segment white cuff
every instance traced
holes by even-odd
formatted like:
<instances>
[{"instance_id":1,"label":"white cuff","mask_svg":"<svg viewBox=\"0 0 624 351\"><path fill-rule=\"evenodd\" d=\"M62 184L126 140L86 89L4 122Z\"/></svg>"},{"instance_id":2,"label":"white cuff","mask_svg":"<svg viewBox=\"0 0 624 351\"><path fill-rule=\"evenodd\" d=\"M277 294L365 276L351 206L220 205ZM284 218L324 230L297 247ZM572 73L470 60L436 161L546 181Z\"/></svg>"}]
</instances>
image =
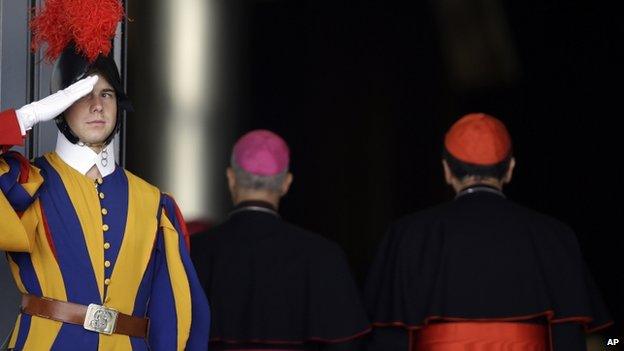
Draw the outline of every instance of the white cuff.
<instances>
[{"instance_id":1,"label":"white cuff","mask_svg":"<svg viewBox=\"0 0 624 351\"><path fill-rule=\"evenodd\" d=\"M25 136L27 131L31 129L34 126L35 122L31 115L27 110L28 106L27 106L15 111L22 136Z\"/></svg>"}]
</instances>

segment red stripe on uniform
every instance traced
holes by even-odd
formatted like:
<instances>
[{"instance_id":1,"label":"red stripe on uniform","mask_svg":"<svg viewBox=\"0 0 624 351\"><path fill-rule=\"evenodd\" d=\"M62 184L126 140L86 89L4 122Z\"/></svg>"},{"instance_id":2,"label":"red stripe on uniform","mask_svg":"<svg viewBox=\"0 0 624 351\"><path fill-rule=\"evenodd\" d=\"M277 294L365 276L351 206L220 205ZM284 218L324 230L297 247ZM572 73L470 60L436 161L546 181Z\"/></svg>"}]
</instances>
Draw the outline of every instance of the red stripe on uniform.
<instances>
[{"instance_id":1,"label":"red stripe on uniform","mask_svg":"<svg viewBox=\"0 0 624 351\"><path fill-rule=\"evenodd\" d=\"M176 219L180 224L181 229L183 233L182 234L188 250L190 250L190 235L185 221L183 217L179 208L175 202L176 201L172 201L174 207Z\"/></svg>"},{"instance_id":2,"label":"red stripe on uniform","mask_svg":"<svg viewBox=\"0 0 624 351\"><path fill-rule=\"evenodd\" d=\"M46 216L42 205L40 203L40 209L43 221L43 224L47 241L53 254L55 259L58 263L57 253L56 250L51 234L47 220L47 216Z\"/></svg>"},{"instance_id":3,"label":"red stripe on uniform","mask_svg":"<svg viewBox=\"0 0 624 351\"><path fill-rule=\"evenodd\" d=\"M30 163L22 154L15 152L11 154L16 157L18 159L20 166L20 173L18 181L21 184L27 183L29 179L30 167Z\"/></svg>"}]
</instances>

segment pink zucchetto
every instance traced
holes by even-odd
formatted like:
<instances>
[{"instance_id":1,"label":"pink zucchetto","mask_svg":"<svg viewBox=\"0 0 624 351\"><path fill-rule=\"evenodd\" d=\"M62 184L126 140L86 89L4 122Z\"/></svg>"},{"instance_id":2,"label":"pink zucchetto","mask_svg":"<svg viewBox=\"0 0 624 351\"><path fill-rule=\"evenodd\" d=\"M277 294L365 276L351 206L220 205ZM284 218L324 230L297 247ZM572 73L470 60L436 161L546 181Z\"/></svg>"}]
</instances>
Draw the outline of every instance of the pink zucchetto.
<instances>
[{"instance_id":1,"label":"pink zucchetto","mask_svg":"<svg viewBox=\"0 0 624 351\"><path fill-rule=\"evenodd\" d=\"M240 168L249 173L261 176L271 176L276 175L286 170L289 164L289 148L285 141L278 135L268 130L254 130L243 135L235 144L233 150L233 157L234 161Z\"/></svg>"}]
</instances>

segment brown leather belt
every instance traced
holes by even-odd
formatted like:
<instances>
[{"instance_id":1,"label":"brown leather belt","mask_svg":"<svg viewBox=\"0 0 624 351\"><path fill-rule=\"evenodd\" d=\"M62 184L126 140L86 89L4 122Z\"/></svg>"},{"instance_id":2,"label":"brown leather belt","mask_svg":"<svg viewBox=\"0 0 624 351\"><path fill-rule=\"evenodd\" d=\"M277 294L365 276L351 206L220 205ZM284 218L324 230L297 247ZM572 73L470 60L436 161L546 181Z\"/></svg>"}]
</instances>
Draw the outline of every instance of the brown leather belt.
<instances>
[{"instance_id":1,"label":"brown leather belt","mask_svg":"<svg viewBox=\"0 0 624 351\"><path fill-rule=\"evenodd\" d=\"M82 325L85 329L105 334L121 334L136 337L146 338L148 329L149 319L124 314L103 306L92 304L88 306L46 298L37 297L33 295L26 294L23 295L20 309L22 313L67 323Z\"/></svg>"}]
</instances>

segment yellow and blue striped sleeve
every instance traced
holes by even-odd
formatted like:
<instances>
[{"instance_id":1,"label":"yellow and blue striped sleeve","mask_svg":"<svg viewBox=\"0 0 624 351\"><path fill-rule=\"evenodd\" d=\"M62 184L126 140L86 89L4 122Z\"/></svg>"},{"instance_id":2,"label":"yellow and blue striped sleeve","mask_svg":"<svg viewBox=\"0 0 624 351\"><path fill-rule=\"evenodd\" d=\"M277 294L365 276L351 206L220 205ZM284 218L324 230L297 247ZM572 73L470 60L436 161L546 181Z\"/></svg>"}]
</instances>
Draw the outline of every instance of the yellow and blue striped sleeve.
<instances>
[{"instance_id":1,"label":"yellow and blue striped sleeve","mask_svg":"<svg viewBox=\"0 0 624 351\"><path fill-rule=\"evenodd\" d=\"M156 241L156 267L148 311L150 323L149 343L153 350L207 350L210 324L210 313L207 299L200 284L190 259L184 221L173 199L167 195L163 195L162 199L163 211L160 221L160 232Z\"/></svg>"},{"instance_id":2,"label":"yellow and blue striped sleeve","mask_svg":"<svg viewBox=\"0 0 624 351\"><path fill-rule=\"evenodd\" d=\"M39 172L39 169L33 166L21 155L15 152L9 152L4 154L0 155L0 219L0 250L12 252L30 252L34 243L34 227L29 225L27 229L21 219L23 213L33 204L36 199L37 193L40 187L43 183L43 179Z\"/></svg>"}]
</instances>

